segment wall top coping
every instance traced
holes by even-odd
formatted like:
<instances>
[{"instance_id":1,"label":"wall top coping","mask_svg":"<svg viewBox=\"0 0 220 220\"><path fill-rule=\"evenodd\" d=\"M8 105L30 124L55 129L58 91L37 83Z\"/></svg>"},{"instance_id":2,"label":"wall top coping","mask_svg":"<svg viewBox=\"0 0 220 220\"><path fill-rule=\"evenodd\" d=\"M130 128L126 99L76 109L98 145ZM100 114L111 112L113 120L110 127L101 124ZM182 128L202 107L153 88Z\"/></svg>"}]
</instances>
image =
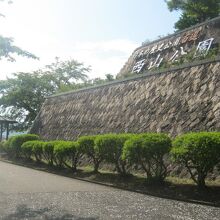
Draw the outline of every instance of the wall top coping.
<instances>
[{"instance_id":1,"label":"wall top coping","mask_svg":"<svg viewBox=\"0 0 220 220\"><path fill-rule=\"evenodd\" d=\"M91 90L98 89L96 88L106 87L118 84L125 82L139 80L143 78L152 77L150 76L155 76L172 72L184 69L202 65L210 63L220 62L220 56L219 56L214 59L207 59L194 62L190 63L186 63L182 65L174 67L161 70L159 70L152 72L146 72L142 74L134 76L129 77L124 79L118 80L117 80L99 85L89 87L76 90L74 90L53 95L46 97L46 99L51 98L67 95L77 93L86 91Z\"/></svg>"}]
</instances>

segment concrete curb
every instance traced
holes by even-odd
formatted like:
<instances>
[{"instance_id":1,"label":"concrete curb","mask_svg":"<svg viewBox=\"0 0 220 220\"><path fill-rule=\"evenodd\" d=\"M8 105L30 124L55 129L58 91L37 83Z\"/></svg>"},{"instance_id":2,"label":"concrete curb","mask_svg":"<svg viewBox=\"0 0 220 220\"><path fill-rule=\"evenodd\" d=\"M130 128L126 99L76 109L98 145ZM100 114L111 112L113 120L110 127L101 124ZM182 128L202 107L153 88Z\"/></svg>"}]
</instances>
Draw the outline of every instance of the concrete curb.
<instances>
[{"instance_id":1,"label":"concrete curb","mask_svg":"<svg viewBox=\"0 0 220 220\"><path fill-rule=\"evenodd\" d=\"M0 158L0 161L3 162L11 164L20 166L31 169L48 173L56 175L65 177L82 181L86 182L100 185L113 188L131 192L150 196L160 198L171 200L195 204L200 205L202 205L214 207L220 207L220 204L196 200L187 199L183 199L170 196L162 195L158 193L152 193L146 192L139 190L131 189L114 185L114 184L105 183L93 180L86 179L78 177L74 177L64 173L61 173L58 171L53 172L49 170L43 170L37 167L34 167L28 164L25 164L14 161L7 160L2 158Z\"/></svg>"}]
</instances>

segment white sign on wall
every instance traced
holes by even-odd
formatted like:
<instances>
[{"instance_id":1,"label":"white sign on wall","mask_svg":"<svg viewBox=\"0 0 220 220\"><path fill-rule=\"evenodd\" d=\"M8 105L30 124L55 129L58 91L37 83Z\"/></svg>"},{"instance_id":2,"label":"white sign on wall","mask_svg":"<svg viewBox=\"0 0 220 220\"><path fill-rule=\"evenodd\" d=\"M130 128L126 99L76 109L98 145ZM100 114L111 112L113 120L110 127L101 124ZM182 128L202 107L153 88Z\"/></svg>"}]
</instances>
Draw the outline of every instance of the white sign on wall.
<instances>
[{"instance_id":1,"label":"white sign on wall","mask_svg":"<svg viewBox=\"0 0 220 220\"><path fill-rule=\"evenodd\" d=\"M209 51L211 46L214 39L215 38L211 38L204 41L200 42L199 43L196 50L194 57L198 57L205 56L207 55Z\"/></svg>"},{"instance_id":2,"label":"white sign on wall","mask_svg":"<svg viewBox=\"0 0 220 220\"><path fill-rule=\"evenodd\" d=\"M138 61L134 66L132 70L133 73L139 73L141 71L145 64L145 59L141 59L143 60Z\"/></svg>"},{"instance_id":3,"label":"white sign on wall","mask_svg":"<svg viewBox=\"0 0 220 220\"><path fill-rule=\"evenodd\" d=\"M142 59L136 62L132 70L133 73L140 73L145 65L146 66L149 71L150 69L160 67L161 63L166 59L163 57L162 57L161 53L159 53L156 58L147 62L147 59ZM194 57L197 57L206 56L209 51L214 40L214 38L210 38L210 39L205 40L198 43L196 51L194 55ZM175 48L174 52L170 58L168 57L166 57L167 61L172 63L178 61L178 59L182 56L187 55L190 50L188 51L184 50L183 46L181 46ZM154 51L158 52L158 48L164 47L164 45L162 42L161 46L153 46L150 50L148 49L143 50L139 51L136 52L136 58L140 56L143 57L141 56L147 55L147 57ZM178 38L175 45L177 45L179 41L179 39ZM194 37L196 36L194 35L193 35ZM191 37L190 40L192 37L191 35Z\"/></svg>"}]
</instances>

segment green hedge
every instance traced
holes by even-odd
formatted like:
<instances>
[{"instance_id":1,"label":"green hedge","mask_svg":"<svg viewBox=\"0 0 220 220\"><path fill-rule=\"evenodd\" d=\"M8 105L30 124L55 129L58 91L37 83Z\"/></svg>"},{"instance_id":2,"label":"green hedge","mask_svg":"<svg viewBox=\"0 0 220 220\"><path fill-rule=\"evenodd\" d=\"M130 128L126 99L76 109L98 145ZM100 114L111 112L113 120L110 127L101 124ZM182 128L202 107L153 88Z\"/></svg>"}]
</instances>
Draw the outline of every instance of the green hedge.
<instances>
[{"instance_id":1,"label":"green hedge","mask_svg":"<svg viewBox=\"0 0 220 220\"><path fill-rule=\"evenodd\" d=\"M31 159L29 158L34 157L36 161L40 162L42 160L43 146L45 142L36 140L37 141L28 141L23 143L21 147L21 149L22 155L28 159Z\"/></svg>"},{"instance_id":2,"label":"green hedge","mask_svg":"<svg viewBox=\"0 0 220 220\"><path fill-rule=\"evenodd\" d=\"M12 157L16 157L16 158L21 156L21 148L22 144L28 141L37 140L39 140L39 136L38 135L30 134L22 134L24 135L20 135L14 136L10 138L9 139L6 144L6 146L7 150Z\"/></svg>"},{"instance_id":3,"label":"green hedge","mask_svg":"<svg viewBox=\"0 0 220 220\"><path fill-rule=\"evenodd\" d=\"M168 153L171 147L171 140L166 134L150 133L145 133L147 134L136 135L130 139L126 141L124 145L122 157L124 160L128 160L131 164L139 164L146 173L147 175L147 179L151 181L154 180L161 182L166 178L167 172L166 167L164 163L164 155Z\"/></svg>"},{"instance_id":4,"label":"green hedge","mask_svg":"<svg viewBox=\"0 0 220 220\"><path fill-rule=\"evenodd\" d=\"M7 153L7 146L6 141L1 141L0 144L0 152L3 153Z\"/></svg>"},{"instance_id":5,"label":"green hedge","mask_svg":"<svg viewBox=\"0 0 220 220\"><path fill-rule=\"evenodd\" d=\"M77 142L69 141L61 141L54 145L54 157L57 165L61 167L65 166L72 169L74 171L78 170L77 169L77 166L80 154L78 148L78 144Z\"/></svg>"},{"instance_id":6,"label":"green hedge","mask_svg":"<svg viewBox=\"0 0 220 220\"><path fill-rule=\"evenodd\" d=\"M23 156L27 159L31 159L31 157L33 154L32 150L33 148L33 141L28 141L24 143L23 143L21 147L21 151L22 155Z\"/></svg>"},{"instance_id":7,"label":"green hedge","mask_svg":"<svg viewBox=\"0 0 220 220\"><path fill-rule=\"evenodd\" d=\"M88 157L92 159L94 167L94 170L92 170L96 173L98 172L99 166L103 159L102 155L97 151L95 149L95 139L99 136L81 136L78 140L79 147L79 151L83 154L87 155Z\"/></svg>"},{"instance_id":8,"label":"green hedge","mask_svg":"<svg viewBox=\"0 0 220 220\"><path fill-rule=\"evenodd\" d=\"M173 142L173 146L171 151L171 155L175 163L176 162L182 164L187 168L192 178L197 185L201 188L205 188L205 179L208 173L213 171L213 169L220 161L220 132L200 132L196 133L190 133L182 135L176 138Z\"/></svg>"},{"instance_id":9,"label":"green hedge","mask_svg":"<svg viewBox=\"0 0 220 220\"><path fill-rule=\"evenodd\" d=\"M40 162L42 160L43 148L44 142L42 141L32 141L33 145L32 151L34 158L35 156L36 161Z\"/></svg>"},{"instance_id":10,"label":"green hedge","mask_svg":"<svg viewBox=\"0 0 220 220\"><path fill-rule=\"evenodd\" d=\"M76 171L80 157L84 154L91 158L94 164L94 171L98 172L99 166L101 162L113 163L118 173L124 175L128 173L128 169L130 165L138 164L147 173L147 179L161 182L166 178L167 172L166 166L164 162L164 156L169 152L174 162L186 166L193 180L197 183L199 187L204 187L206 178L208 173L213 171L214 167L220 164L220 132L199 132L195 133L189 133L176 137L172 144L171 150L171 140L168 135L160 133L128 134L107 134L91 136L81 136L76 142L70 141L50 141L46 142L40 141L38 135L28 134L11 137L8 141L0 144L1 150L8 153L12 157L22 157L48 163L50 165L56 165L70 168Z\"/></svg>"},{"instance_id":11,"label":"green hedge","mask_svg":"<svg viewBox=\"0 0 220 220\"><path fill-rule=\"evenodd\" d=\"M54 163L54 149L55 145L61 143L59 142L63 142L58 140L56 141L52 141L44 142L43 146L42 144L43 156L44 160L50 165L52 166Z\"/></svg>"},{"instance_id":12,"label":"green hedge","mask_svg":"<svg viewBox=\"0 0 220 220\"><path fill-rule=\"evenodd\" d=\"M105 161L112 163L114 163L116 168L117 172L122 175L126 175L127 173L126 160L122 160L121 155L122 157L122 152L125 141L129 139L134 135L132 134L107 134L103 135L99 135L95 140L95 149L102 157Z\"/></svg>"}]
</instances>

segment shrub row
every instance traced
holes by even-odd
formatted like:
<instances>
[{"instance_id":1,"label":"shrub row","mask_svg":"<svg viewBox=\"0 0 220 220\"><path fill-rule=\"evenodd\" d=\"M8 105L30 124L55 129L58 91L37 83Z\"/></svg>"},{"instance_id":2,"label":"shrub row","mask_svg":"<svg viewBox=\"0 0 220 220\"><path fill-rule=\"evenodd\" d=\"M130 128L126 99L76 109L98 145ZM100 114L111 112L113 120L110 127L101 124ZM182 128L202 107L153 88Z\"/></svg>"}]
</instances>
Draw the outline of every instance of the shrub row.
<instances>
[{"instance_id":1,"label":"shrub row","mask_svg":"<svg viewBox=\"0 0 220 220\"><path fill-rule=\"evenodd\" d=\"M23 143L28 141L39 140L39 136L32 134L26 134L22 135L17 135L12 137L7 141L3 144L3 147L7 154L11 157L17 158L21 156L21 147Z\"/></svg>"},{"instance_id":2,"label":"shrub row","mask_svg":"<svg viewBox=\"0 0 220 220\"><path fill-rule=\"evenodd\" d=\"M220 161L220 132L199 132L185 134L177 137L172 141L168 135L159 133L129 134L108 134L92 136L82 136L76 141L52 141L46 142L40 141L38 136L32 134L15 136L9 139L6 143L2 144L2 148L11 156L16 157L24 157L28 159L34 158L37 161L46 161L48 164L71 168L75 172L77 168L78 162L82 155L86 155L92 160L94 167L94 172L98 172L99 166L101 162L106 162L114 164L118 173L122 175L127 175L130 166L136 164L140 165L145 172L148 180L152 180L163 181L167 175L167 169L164 160L164 156L169 154L174 162L184 165L188 170L192 178L199 187L205 187L205 179L208 173L213 171L213 169Z\"/></svg>"}]
</instances>

